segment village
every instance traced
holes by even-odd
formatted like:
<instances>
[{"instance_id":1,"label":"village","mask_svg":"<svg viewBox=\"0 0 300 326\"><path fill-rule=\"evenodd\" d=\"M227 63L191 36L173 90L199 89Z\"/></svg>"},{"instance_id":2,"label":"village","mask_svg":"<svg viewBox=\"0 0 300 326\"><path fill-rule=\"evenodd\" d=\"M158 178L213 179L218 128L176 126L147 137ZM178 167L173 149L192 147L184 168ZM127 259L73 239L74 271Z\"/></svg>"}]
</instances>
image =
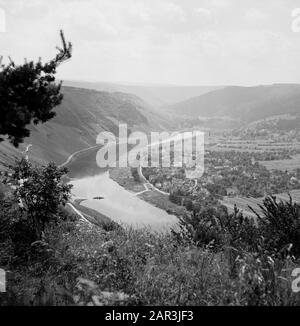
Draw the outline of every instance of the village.
<instances>
[{"instance_id":1,"label":"village","mask_svg":"<svg viewBox=\"0 0 300 326\"><path fill-rule=\"evenodd\" d=\"M288 193L291 191L300 189L300 168L285 169L285 164L277 169L269 169L267 165L280 160L284 163L292 161L293 157L299 153L299 148L295 147L291 148L270 146L270 140L266 139L260 142L259 146L250 140L245 141L235 137L230 139L223 138L223 140L216 145L206 148L204 163L204 174L199 178L192 179L187 176L191 173L190 169L184 166L180 168L174 166L174 163L170 168L152 167L143 167L142 172L144 177L157 189L169 194L169 199L174 203L181 206L185 206L189 211L199 210L201 206L207 206L220 204L224 198L258 198L281 193Z\"/></svg>"}]
</instances>

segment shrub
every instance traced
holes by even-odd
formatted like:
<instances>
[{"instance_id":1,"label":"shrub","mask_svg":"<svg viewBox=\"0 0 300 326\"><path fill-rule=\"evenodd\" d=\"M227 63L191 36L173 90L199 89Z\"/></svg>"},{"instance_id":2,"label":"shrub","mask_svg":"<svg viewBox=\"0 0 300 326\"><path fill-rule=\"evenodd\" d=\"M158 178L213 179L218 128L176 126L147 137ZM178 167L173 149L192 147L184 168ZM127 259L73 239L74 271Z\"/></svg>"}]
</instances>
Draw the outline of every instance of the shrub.
<instances>
[{"instance_id":1,"label":"shrub","mask_svg":"<svg viewBox=\"0 0 300 326\"><path fill-rule=\"evenodd\" d=\"M199 211L195 211L180 218L180 224L181 228L180 232L174 232L179 237L189 238L194 243L198 246L203 247L209 246L217 250L221 250L225 247L233 247L236 249L244 249L253 250L257 244L258 234L258 230L253 221L245 217L236 209L234 213L230 214L221 207L215 208L209 207L211 208L203 208Z\"/></svg>"},{"instance_id":2,"label":"shrub","mask_svg":"<svg viewBox=\"0 0 300 326\"><path fill-rule=\"evenodd\" d=\"M277 201L276 197L267 197L261 206L262 214L255 212L259 221L259 229L263 243L263 247L269 254L286 256L288 253L298 258L300 257L300 205L293 202L291 196L289 202Z\"/></svg>"},{"instance_id":3,"label":"shrub","mask_svg":"<svg viewBox=\"0 0 300 326\"><path fill-rule=\"evenodd\" d=\"M264 201L260 208L262 212L260 214L253 210L257 217L257 222L255 219L244 217L237 209L231 214L224 210L211 208L202 210L198 213L194 212L185 216L180 220L181 228L180 233L191 240L199 246L206 246L211 243L215 249L222 250L224 246L232 247L239 251L256 252L264 253L272 256L277 255L286 255L291 254L297 258L300 257L300 205L290 200L289 202L277 201L275 197L267 197Z\"/></svg>"},{"instance_id":4,"label":"shrub","mask_svg":"<svg viewBox=\"0 0 300 326\"><path fill-rule=\"evenodd\" d=\"M20 161L17 161L15 165L11 167L12 171L12 181L16 186L14 193L16 200L21 203L22 208L26 213L26 221L22 221L35 233L35 239L40 241L46 224L57 215L60 205L65 205L69 198L72 185L63 184L62 178L67 172L67 168L59 168L54 163L50 163L46 166L38 167L33 165L25 159L21 159Z\"/></svg>"},{"instance_id":5,"label":"shrub","mask_svg":"<svg viewBox=\"0 0 300 326\"><path fill-rule=\"evenodd\" d=\"M26 160L22 159L12 166L12 174L7 181L14 186L14 191L9 195L0 201L0 242L4 248L5 245L13 251L9 254L13 260L22 263L34 258L35 256L40 255L40 251L47 250L43 243L44 241L44 233L46 226L50 223L57 223L61 220L70 220L70 215L63 211L61 207L66 203L69 198L71 186L63 183L62 178L67 171L66 169L57 167L54 163L50 163L46 166L38 167L34 166Z\"/></svg>"}]
</instances>

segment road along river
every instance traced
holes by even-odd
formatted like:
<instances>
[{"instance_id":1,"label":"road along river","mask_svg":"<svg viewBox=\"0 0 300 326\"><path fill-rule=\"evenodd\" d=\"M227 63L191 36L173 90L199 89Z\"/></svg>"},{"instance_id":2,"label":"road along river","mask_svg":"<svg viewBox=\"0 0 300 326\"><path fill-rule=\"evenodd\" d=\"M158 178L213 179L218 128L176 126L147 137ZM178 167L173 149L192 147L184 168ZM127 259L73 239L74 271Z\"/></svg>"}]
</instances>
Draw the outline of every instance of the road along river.
<instances>
[{"instance_id":1,"label":"road along river","mask_svg":"<svg viewBox=\"0 0 300 326\"><path fill-rule=\"evenodd\" d=\"M135 228L148 228L153 231L162 232L168 231L177 224L178 218L144 201L134 194L121 187L118 183L109 178L109 170L97 168L96 159L97 148L93 148L88 151L78 155L67 165L70 171L70 175L72 179L70 183L73 184L72 194L77 198L86 198L80 205L93 209L110 218L114 221L122 225L131 226ZM103 199L92 199L95 197L103 197Z\"/></svg>"}]
</instances>

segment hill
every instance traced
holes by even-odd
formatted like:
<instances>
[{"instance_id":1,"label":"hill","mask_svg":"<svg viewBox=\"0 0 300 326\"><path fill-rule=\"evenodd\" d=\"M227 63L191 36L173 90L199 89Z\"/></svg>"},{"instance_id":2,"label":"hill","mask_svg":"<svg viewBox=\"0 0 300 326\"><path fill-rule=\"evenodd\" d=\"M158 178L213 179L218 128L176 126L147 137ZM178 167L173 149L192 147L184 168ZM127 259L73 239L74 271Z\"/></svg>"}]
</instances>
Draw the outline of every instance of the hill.
<instances>
[{"instance_id":1,"label":"hill","mask_svg":"<svg viewBox=\"0 0 300 326\"><path fill-rule=\"evenodd\" d=\"M76 87L88 89L92 89L100 91L113 92L122 92L127 93L134 94L142 99L146 102L155 107L160 107L174 104L178 102L187 100L193 97L202 95L211 91L222 88L224 86L184 86L162 85L147 85L139 84L141 85L112 83L98 82L70 81L64 81L64 85L72 87Z\"/></svg>"},{"instance_id":2,"label":"hill","mask_svg":"<svg viewBox=\"0 0 300 326\"><path fill-rule=\"evenodd\" d=\"M260 120L249 123L241 128L234 129L234 134L244 138L245 139L251 139L266 138L275 140L280 141L278 140L289 142L287 143L292 143L296 142L300 140L300 115L298 114L293 115L289 114L279 115L273 116Z\"/></svg>"},{"instance_id":3,"label":"hill","mask_svg":"<svg viewBox=\"0 0 300 326\"><path fill-rule=\"evenodd\" d=\"M119 123L126 123L131 131L135 130L150 131L160 130L171 127L169 122L161 115L142 100L135 95L116 92L112 93L71 87L63 87L62 91L64 95L64 99L61 105L55 109L56 113L56 117L43 125L31 126L31 136L17 149L6 142L0 143L0 166L7 162L9 163L25 149L28 144L34 145L30 148L30 157L38 162L42 162L51 160L57 163L61 163L65 161L69 155L82 149L96 145L96 137L102 131L108 131L113 132L117 137Z\"/></svg>"},{"instance_id":4,"label":"hill","mask_svg":"<svg viewBox=\"0 0 300 326\"><path fill-rule=\"evenodd\" d=\"M271 116L285 114L299 114L300 102L300 85L292 84L277 84L268 86L244 87L233 86L213 91L208 93L168 107L169 110L175 113L191 117L206 117L208 118L223 117L240 120L244 122L251 122L266 118Z\"/></svg>"}]
</instances>

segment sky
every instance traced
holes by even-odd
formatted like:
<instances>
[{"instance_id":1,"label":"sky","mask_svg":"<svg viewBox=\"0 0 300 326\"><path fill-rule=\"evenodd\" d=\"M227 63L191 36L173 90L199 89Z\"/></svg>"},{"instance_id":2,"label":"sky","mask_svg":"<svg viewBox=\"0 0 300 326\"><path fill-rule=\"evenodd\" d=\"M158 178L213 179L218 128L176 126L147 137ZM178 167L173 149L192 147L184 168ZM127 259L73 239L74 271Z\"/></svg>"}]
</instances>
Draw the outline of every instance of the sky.
<instances>
[{"instance_id":1,"label":"sky","mask_svg":"<svg viewBox=\"0 0 300 326\"><path fill-rule=\"evenodd\" d=\"M22 63L24 58L49 60L56 55L55 45L60 45L59 30L64 29L66 38L72 42L74 47L73 58L59 68L58 77L62 79L93 81L123 82L137 84L208 85L253 85L279 83L300 83L300 34L292 30L292 23L295 18L291 16L293 9L300 8L300 0L50 0L0 0L0 28L5 13L5 32L0 32L0 55L10 56L18 63Z\"/></svg>"}]
</instances>

